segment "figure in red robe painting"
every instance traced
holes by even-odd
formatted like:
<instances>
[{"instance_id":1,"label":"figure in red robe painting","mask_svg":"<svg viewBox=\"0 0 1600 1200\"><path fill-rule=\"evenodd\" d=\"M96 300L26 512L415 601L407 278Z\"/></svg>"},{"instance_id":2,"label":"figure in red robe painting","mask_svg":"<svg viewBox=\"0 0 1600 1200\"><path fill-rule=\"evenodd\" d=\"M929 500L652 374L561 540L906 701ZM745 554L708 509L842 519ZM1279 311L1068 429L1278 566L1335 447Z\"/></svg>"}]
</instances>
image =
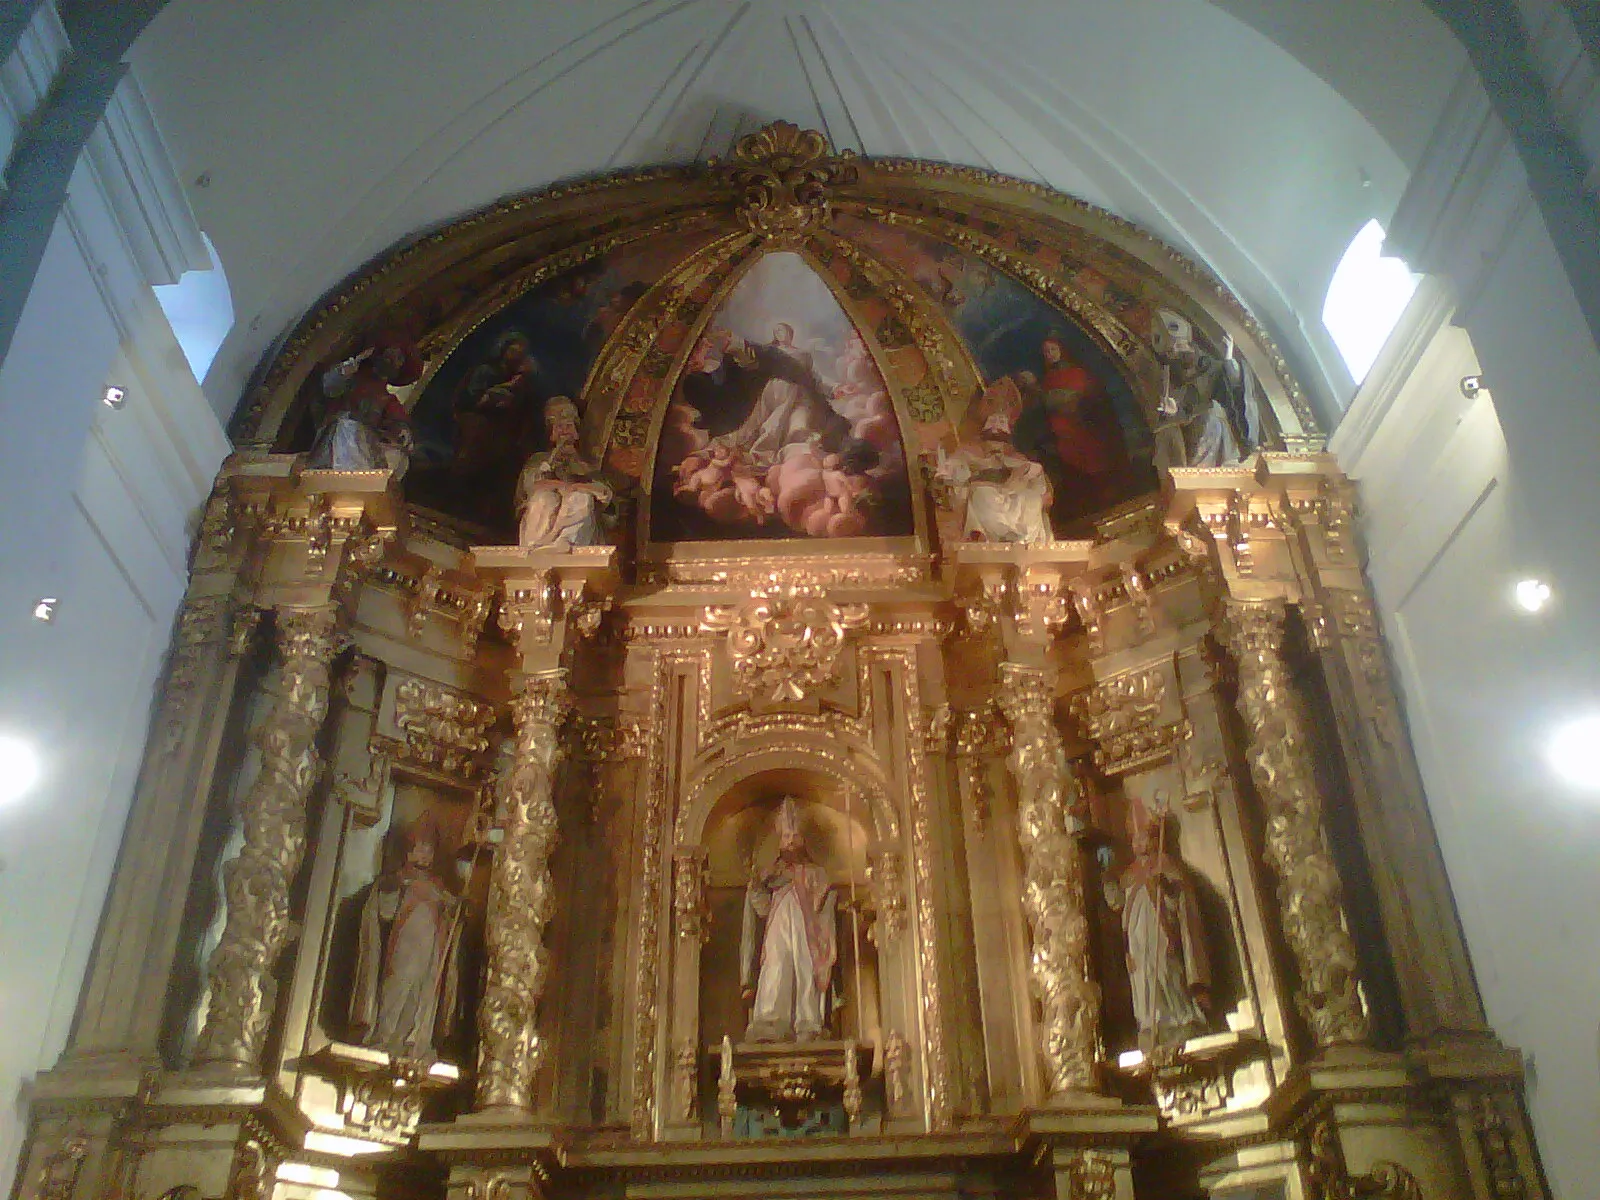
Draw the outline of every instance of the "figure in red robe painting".
<instances>
[{"instance_id":1,"label":"figure in red robe painting","mask_svg":"<svg viewBox=\"0 0 1600 1200\"><path fill-rule=\"evenodd\" d=\"M1103 382L1087 369L1067 356L1063 342L1052 334L1041 343L1043 369L1039 383L1045 437L1040 449L1055 482L1058 510L1074 516L1116 503L1126 486L1129 467L1125 443Z\"/></svg>"}]
</instances>

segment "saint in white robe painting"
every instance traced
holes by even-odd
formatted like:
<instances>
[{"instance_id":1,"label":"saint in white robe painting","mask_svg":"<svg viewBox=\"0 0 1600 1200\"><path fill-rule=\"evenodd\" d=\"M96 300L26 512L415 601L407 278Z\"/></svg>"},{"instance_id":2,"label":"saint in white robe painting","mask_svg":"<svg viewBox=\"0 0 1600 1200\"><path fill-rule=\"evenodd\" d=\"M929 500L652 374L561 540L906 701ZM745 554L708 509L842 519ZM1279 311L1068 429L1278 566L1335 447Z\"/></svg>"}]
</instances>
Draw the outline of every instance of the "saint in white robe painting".
<instances>
[{"instance_id":1,"label":"saint in white robe painting","mask_svg":"<svg viewBox=\"0 0 1600 1200\"><path fill-rule=\"evenodd\" d=\"M772 867L747 886L741 940L741 988L744 999L752 1004L745 1042L812 1041L825 1036L829 1017L832 978L837 957L836 914L837 896L823 869L812 861L801 834L798 809L793 799L784 798L777 813L778 855Z\"/></svg>"}]
</instances>

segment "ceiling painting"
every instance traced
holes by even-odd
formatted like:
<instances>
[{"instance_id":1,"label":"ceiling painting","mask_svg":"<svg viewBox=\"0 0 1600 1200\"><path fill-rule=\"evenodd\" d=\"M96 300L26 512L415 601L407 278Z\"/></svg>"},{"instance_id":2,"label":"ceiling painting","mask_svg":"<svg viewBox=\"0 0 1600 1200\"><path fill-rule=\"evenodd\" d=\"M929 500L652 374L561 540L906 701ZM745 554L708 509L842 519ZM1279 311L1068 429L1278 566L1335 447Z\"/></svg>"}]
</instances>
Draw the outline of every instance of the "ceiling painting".
<instances>
[{"instance_id":1,"label":"ceiling painting","mask_svg":"<svg viewBox=\"0 0 1600 1200\"><path fill-rule=\"evenodd\" d=\"M1053 487L1052 519L1058 530L1156 487L1151 433L1130 385L1106 352L1073 321L1005 273L951 245L903 228L841 217L841 230L902 271L951 319L981 374L982 395L971 412L976 424L998 415L1009 426L1015 449L1043 465Z\"/></svg>"},{"instance_id":2,"label":"ceiling painting","mask_svg":"<svg viewBox=\"0 0 1600 1200\"><path fill-rule=\"evenodd\" d=\"M593 364L622 319L666 271L708 239L703 233L673 235L629 246L563 273L527 292L485 320L461 341L428 379L410 411L415 446L406 483L408 500L503 536L514 525L513 503L518 473L531 454L549 449L543 413L546 402L557 396L580 400Z\"/></svg>"},{"instance_id":3,"label":"ceiling painting","mask_svg":"<svg viewBox=\"0 0 1600 1200\"><path fill-rule=\"evenodd\" d=\"M306 318L263 369L239 424L241 441L257 450L312 451L305 464L326 469L392 469L409 504L453 526L464 543L512 543L533 497L557 514L584 497L580 536L630 547L700 545L689 556L749 553L782 541L788 554L838 539L909 539L925 552L954 537L1033 541L1084 536L1103 514L1156 491L1168 469L1228 465L1262 448L1305 447L1317 437L1279 355L1238 303L1167 248L1084 204L969 169L831 154L821 136L777 125L741 142L734 162L588 181L509 201L399 248Z\"/></svg>"},{"instance_id":4,"label":"ceiling painting","mask_svg":"<svg viewBox=\"0 0 1600 1200\"><path fill-rule=\"evenodd\" d=\"M703 329L670 396L657 446L651 496L652 541L674 541L905 536L914 531L906 455L888 385L866 342L826 283L798 253L781 250L759 259L731 291Z\"/></svg>"}]
</instances>

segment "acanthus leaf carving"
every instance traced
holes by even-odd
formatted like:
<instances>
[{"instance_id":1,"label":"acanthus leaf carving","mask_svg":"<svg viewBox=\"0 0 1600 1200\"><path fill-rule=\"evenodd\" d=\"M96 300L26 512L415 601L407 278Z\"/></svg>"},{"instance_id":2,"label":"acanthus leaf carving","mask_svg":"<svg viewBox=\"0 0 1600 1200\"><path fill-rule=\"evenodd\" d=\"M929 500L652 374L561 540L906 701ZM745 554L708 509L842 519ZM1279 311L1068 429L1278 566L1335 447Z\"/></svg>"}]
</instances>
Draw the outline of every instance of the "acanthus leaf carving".
<instances>
[{"instance_id":1,"label":"acanthus leaf carving","mask_svg":"<svg viewBox=\"0 0 1600 1200\"><path fill-rule=\"evenodd\" d=\"M1423 1192L1416 1178L1405 1168L1391 1161L1376 1161L1369 1172L1355 1175L1349 1171L1344 1158L1339 1132L1333 1121L1324 1115L1313 1124L1307 1144L1309 1200L1423 1200Z\"/></svg>"},{"instance_id":2,"label":"acanthus leaf carving","mask_svg":"<svg viewBox=\"0 0 1600 1200\"><path fill-rule=\"evenodd\" d=\"M741 192L738 209L740 219L750 231L766 238L796 240L811 228L825 224L831 215L831 192L835 186L855 180L854 154L831 154L825 135L815 130L803 130L789 122L777 121L740 139L726 168L728 180Z\"/></svg>"},{"instance_id":3,"label":"acanthus leaf carving","mask_svg":"<svg viewBox=\"0 0 1600 1200\"><path fill-rule=\"evenodd\" d=\"M223 933L207 964L211 1000L195 1053L196 1062L255 1071L271 1014L274 966L289 934L290 887L306 849L307 800L322 767L316 744L329 704L331 661L344 642L335 607L278 610L277 639L283 662L277 702L256 736L262 757L259 773L239 808L243 839L238 854L223 867L227 911Z\"/></svg>"},{"instance_id":4,"label":"acanthus leaf carving","mask_svg":"<svg viewBox=\"0 0 1600 1200\"><path fill-rule=\"evenodd\" d=\"M561 733L569 703L565 670L554 670L525 677L512 707L517 737L504 802L503 838L494 860L486 925L487 961L483 999L479 1011L480 1036L477 1105L481 1109L530 1109L534 1079L545 1053L536 1022L550 961L542 936L555 907L549 861L559 834L552 789L562 749Z\"/></svg>"}]
</instances>

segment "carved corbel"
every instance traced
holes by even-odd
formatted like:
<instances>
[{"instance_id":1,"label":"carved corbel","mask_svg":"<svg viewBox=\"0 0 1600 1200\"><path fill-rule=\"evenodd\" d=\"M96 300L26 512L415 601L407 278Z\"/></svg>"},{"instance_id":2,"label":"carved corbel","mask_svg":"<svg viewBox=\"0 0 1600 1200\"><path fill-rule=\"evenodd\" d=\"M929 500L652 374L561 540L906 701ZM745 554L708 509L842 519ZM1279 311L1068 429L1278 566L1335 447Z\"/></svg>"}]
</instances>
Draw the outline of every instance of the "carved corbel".
<instances>
[{"instance_id":1,"label":"carved corbel","mask_svg":"<svg viewBox=\"0 0 1600 1200\"><path fill-rule=\"evenodd\" d=\"M1080 576L1071 580L1068 585L1071 602L1087 637L1090 653L1098 656L1105 652L1106 646L1102 624L1103 612L1093 580L1085 576Z\"/></svg>"},{"instance_id":2,"label":"carved corbel","mask_svg":"<svg viewBox=\"0 0 1600 1200\"><path fill-rule=\"evenodd\" d=\"M548 643L552 639L555 616L557 611L553 571L543 569L514 584L508 582L502 591L498 623L502 632L512 639L521 639L534 643Z\"/></svg>"}]
</instances>

